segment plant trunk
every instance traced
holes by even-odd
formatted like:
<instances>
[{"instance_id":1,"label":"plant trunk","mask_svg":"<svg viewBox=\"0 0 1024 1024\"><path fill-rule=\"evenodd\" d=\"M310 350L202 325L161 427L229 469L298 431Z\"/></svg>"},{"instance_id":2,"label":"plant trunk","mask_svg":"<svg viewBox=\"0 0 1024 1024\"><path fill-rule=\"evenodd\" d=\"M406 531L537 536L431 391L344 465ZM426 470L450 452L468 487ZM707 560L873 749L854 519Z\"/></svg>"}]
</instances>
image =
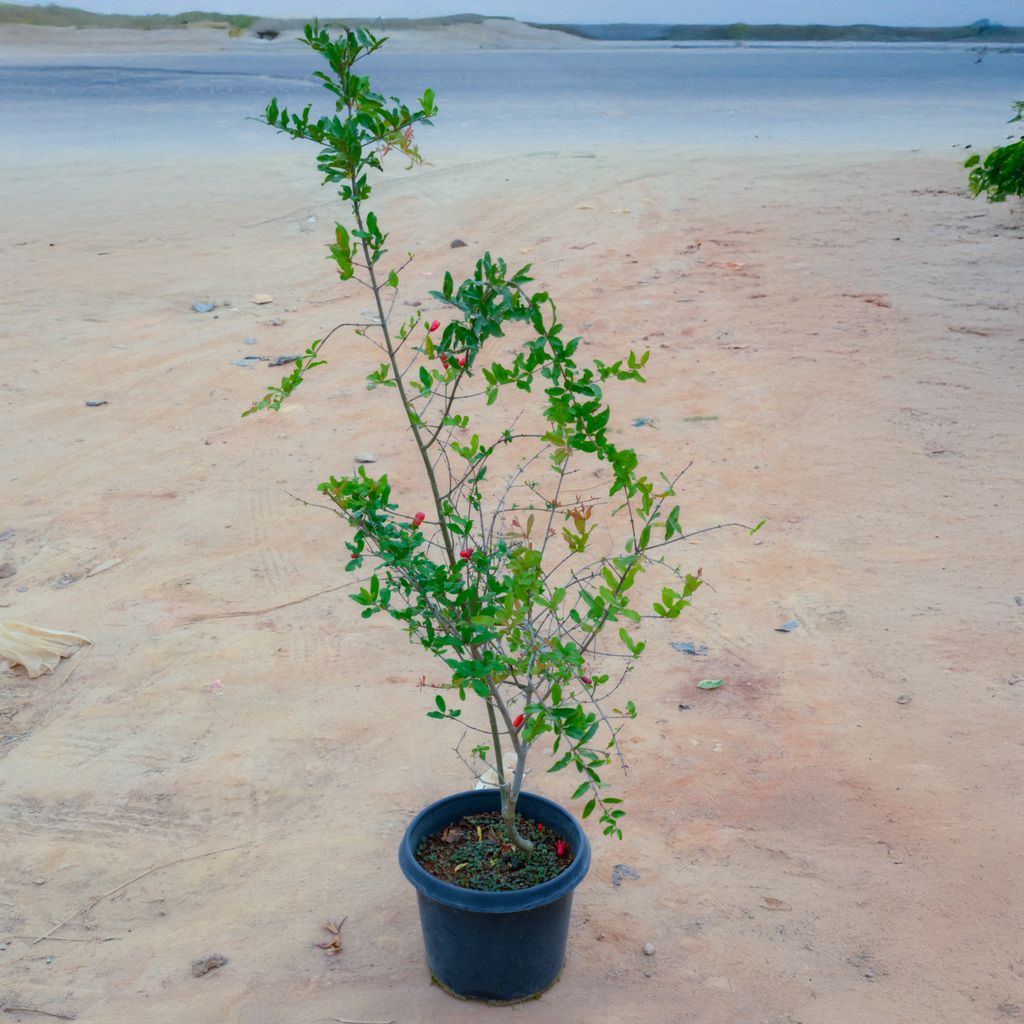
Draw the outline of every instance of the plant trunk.
<instances>
[{"instance_id":1,"label":"plant trunk","mask_svg":"<svg viewBox=\"0 0 1024 1024\"><path fill-rule=\"evenodd\" d=\"M512 845L522 853L530 853L534 848L534 844L520 835L516 827L516 812L517 798L511 794L512 782L503 782L500 787L501 801L501 814L507 838Z\"/></svg>"}]
</instances>

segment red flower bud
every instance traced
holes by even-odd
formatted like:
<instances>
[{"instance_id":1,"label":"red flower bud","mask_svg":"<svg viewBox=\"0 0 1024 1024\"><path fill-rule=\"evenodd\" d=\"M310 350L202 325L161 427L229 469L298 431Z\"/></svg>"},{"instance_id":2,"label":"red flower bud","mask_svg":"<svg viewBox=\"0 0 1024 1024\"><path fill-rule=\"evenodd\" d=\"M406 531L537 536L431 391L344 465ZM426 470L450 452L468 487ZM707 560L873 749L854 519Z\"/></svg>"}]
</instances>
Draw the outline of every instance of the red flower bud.
<instances>
[{"instance_id":1,"label":"red flower bud","mask_svg":"<svg viewBox=\"0 0 1024 1024\"><path fill-rule=\"evenodd\" d=\"M525 721L525 714L520 714L514 719L513 723L513 727L518 730L522 726Z\"/></svg>"},{"instance_id":2,"label":"red flower bud","mask_svg":"<svg viewBox=\"0 0 1024 1024\"><path fill-rule=\"evenodd\" d=\"M468 561L472 556L475 550L471 548L466 548L460 551L460 557L463 559Z\"/></svg>"},{"instance_id":3,"label":"red flower bud","mask_svg":"<svg viewBox=\"0 0 1024 1024\"><path fill-rule=\"evenodd\" d=\"M440 357L440 360L443 367L446 371L449 367L449 363L448 359L446 355L442 354Z\"/></svg>"},{"instance_id":4,"label":"red flower bud","mask_svg":"<svg viewBox=\"0 0 1024 1024\"><path fill-rule=\"evenodd\" d=\"M581 682L586 686L591 688L594 684L592 678L588 676L581 676Z\"/></svg>"},{"instance_id":5,"label":"red flower bud","mask_svg":"<svg viewBox=\"0 0 1024 1024\"><path fill-rule=\"evenodd\" d=\"M428 327L428 331L432 333L438 330L441 326L439 321L435 319Z\"/></svg>"},{"instance_id":6,"label":"red flower bud","mask_svg":"<svg viewBox=\"0 0 1024 1024\"><path fill-rule=\"evenodd\" d=\"M467 357L463 356L457 360L459 368L465 368L467 361Z\"/></svg>"},{"instance_id":7,"label":"red flower bud","mask_svg":"<svg viewBox=\"0 0 1024 1024\"><path fill-rule=\"evenodd\" d=\"M562 840L556 840L555 844L556 854L559 858L566 856L569 851L569 844Z\"/></svg>"},{"instance_id":8,"label":"red flower bud","mask_svg":"<svg viewBox=\"0 0 1024 1024\"><path fill-rule=\"evenodd\" d=\"M541 823L537 823L537 831L539 832L543 832L544 830L544 825Z\"/></svg>"},{"instance_id":9,"label":"red flower bud","mask_svg":"<svg viewBox=\"0 0 1024 1024\"><path fill-rule=\"evenodd\" d=\"M424 521L426 517L423 512L417 512L414 516L412 520L412 528L417 529Z\"/></svg>"}]
</instances>

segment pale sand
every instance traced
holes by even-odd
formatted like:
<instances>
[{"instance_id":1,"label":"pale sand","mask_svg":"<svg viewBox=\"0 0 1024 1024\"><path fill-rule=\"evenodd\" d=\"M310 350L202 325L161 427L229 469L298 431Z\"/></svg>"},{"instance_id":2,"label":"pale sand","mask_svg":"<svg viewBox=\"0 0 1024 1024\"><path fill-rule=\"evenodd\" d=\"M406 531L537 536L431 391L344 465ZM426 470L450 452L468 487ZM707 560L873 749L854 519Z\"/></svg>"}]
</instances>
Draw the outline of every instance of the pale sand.
<instances>
[{"instance_id":1,"label":"pale sand","mask_svg":"<svg viewBox=\"0 0 1024 1024\"><path fill-rule=\"evenodd\" d=\"M461 274L484 246L534 263L594 357L652 348L651 382L616 402L617 426L653 469L695 460L684 489L688 525L769 517L758 544L740 532L714 535L680 554L715 584L673 628L657 628L631 691L642 714L628 736L626 841L596 840L592 873L577 894L565 977L543 1000L496 1014L527 1022L954 1024L1017 1019L1024 1003L1020 942L1022 615L1020 606L1021 221L1011 208L969 201L956 157L763 158L752 176L740 154L647 153L638 168L619 155L563 152L518 159L443 159L380 190L377 207L397 251L416 250L404 299L422 299L447 267ZM459 733L424 717L430 701L415 681L439 673L387 620L362 621L342 590L343 533L333 518L292 501L369 449L409 496L421 485L388 393L362 387L375 355L349 336L280 416L238 417L277 371L230 366L243 355L290 353L369 307L366 293L337 283L323 258L334 207L298 146L257 162L79 163L73 181L43 169L9 172L0 206L4 227L3 506L0 555L19 567L0 587L3 616L83 633L96 643L68 681L3 676L2 999L95 1022L299 1024L327 1019L467 1023L492 1014L429 986L412 893L396 866L396 844L416 809L469 781L450 749ZM173 866L132 883L56 933L67 942L27 942L150 866L245 843L245 849ZM315 947L322 918L346 916L343 954L331 960ZM535 762L529 786L564 801L573 783ZM231 962L197 981L189 963L214 952ZM669 640L706 642L706 660L674 653ZM631 864L641 879L610 887L613 864ZM214 315L191 312L193 299L232 300ZM727 680L716 692L695 689L705 676ZM773 628L796 616L801 628L787 636Z\"/></svg>"},{"instance_id":2,"label":"pale sand","mask_svg":"<svg viewBox=\"0 0 1024 1024\"><path fill-rule=\"evenodd\" d=\"M0 25L0 60L31 63L48 56L57 57L80 54L98 55L141 54L181 54L223 52L241 53L272 52L301 48L298 30L287 30L274 40L259 39L247 34L233 39L224 28L199 27L146 30L91 28L62 28L14 24ZM403 28L382 30L377 33L388 36L388 51L427 52L491 49L576 49L592 47L599 44L559 31L535 28L521 23L502 19L489 19L482 23L453 25L442 28Z\"/></svg>"}]
</instances>

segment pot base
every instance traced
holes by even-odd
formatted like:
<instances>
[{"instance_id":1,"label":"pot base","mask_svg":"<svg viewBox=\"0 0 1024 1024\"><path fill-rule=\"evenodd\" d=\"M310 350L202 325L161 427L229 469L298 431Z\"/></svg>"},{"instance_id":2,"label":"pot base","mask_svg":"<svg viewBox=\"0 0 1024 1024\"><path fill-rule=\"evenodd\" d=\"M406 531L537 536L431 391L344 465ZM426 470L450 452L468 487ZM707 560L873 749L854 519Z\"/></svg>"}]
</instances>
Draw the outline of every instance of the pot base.
<instances>
[{"instance_id":1,"label":"pot base","mask_svg":"<svg viewBox=\"0 0 1024 1024\"><path fill-rule=\"evenodd\" d=\"M492 1006L511 1006L531 1001L538 1000L555 986L561 978L561 972L546 986L532 994L506 1000L476 997L461 994L455 991L431 973L431 981L448 995L461 1001L481 1003Z\"/></svg>"}]
</instances>

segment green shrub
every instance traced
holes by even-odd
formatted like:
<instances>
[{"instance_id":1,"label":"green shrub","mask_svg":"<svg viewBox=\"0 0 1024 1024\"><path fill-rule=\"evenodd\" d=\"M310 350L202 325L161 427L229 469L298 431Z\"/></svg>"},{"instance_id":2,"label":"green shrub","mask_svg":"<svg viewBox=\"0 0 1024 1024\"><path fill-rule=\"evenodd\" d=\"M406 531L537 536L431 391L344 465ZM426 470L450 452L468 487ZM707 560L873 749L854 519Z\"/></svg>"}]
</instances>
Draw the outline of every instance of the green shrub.
<instances>
[{"instance_id":1,"label":"green shrub","mask_svg":"<svg viewBox=\"0 0 1024 1024\"><path fill-rule=\"evenodd\" d=\"M965 162L964 167L972 169L969 178L969 186L974 197L986 192L989 202L1003 202L1009 195L1024 196L1024 134L1013 141L991 151L984 159L977 153L971 155ZM1024 101L1018 101L1013 105L1016 113L1009 123L1024 123Z\"/></svg>"}]
</instances>

